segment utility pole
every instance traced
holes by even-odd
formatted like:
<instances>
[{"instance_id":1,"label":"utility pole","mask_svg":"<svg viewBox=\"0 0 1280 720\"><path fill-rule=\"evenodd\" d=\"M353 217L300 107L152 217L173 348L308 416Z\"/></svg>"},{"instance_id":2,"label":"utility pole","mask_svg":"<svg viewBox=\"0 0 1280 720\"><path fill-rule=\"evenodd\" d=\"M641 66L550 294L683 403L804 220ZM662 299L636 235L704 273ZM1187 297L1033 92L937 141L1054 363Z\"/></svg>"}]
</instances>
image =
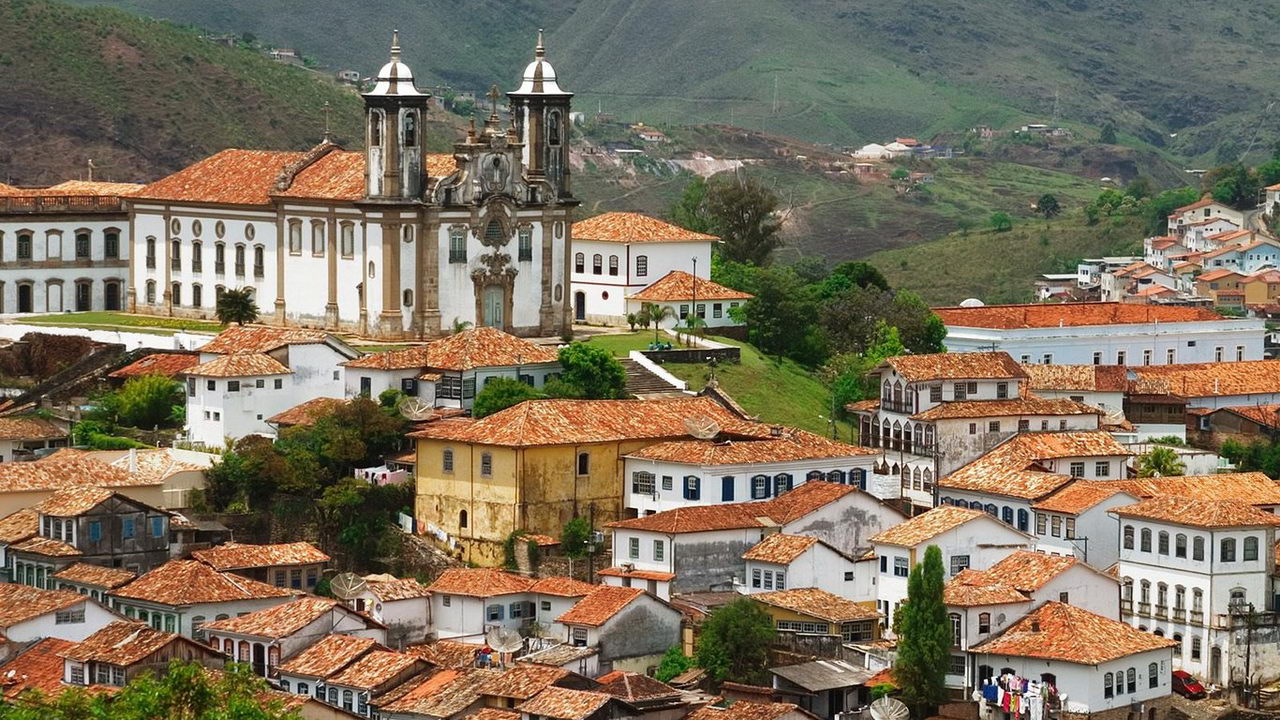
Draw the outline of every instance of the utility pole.
<instances>
[{"instance_id":1,"label":"utility pole","mask_svg":"<svg viewBox=\"0 0 1280 720\"><path fill-rule=\"evenodd\" d=\"M774 87L772 109L772 114L776 116L778 111L778 77L775 73L774 82Z\"/></svg>"}]
</instances>

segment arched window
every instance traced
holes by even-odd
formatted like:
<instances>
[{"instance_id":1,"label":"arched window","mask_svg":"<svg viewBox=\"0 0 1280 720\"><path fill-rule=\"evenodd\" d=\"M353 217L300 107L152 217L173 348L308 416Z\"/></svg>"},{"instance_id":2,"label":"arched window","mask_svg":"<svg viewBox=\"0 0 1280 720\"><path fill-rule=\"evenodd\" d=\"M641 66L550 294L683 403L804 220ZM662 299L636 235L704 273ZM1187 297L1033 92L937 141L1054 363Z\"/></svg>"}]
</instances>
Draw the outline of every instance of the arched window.
<instances>
[{"instance_id":1,"label":"arched window","mask_svg":"<svg viewBox=\"0 0 1280 720\"><path fill-rule=\"evenodd\" d=\"M229 638L223 639L223 653L228 656L234 659L234 652L235 646L233 640Z\"/></svg>"},{"instance_id":2,"label":"arched window","mask_svg":"<svg viewBox=\"0 0 1280 720\"><path fill-rule=\"evenodd\" d=\"M987 634L991 632L991 616L989 612L981 612L978 616L978 634Z\"/></svg>"},{"instance_id":3,"label":"arched window","mask_svg":"<svg viewBox=\"0 0 1280 720\"><path fill-rule=\"evenodd\" d=\"M1108 672L1105 673L1103 682L1104 686L1104 698L1113 698L1113 673Z\"/></svg>"},{"instance_id":4,"label":"arched window","mask_svg":"<svg viewBox=\"0 0 1280 720\"><path fill-rule=\"evenodd\" d=\"M828 482L844 484L845 480L845 473L841 470L833 470L827 473L826 479Z\"/></svg>"},{"instance_id":5,"label":"arched window","mask_svg":"<svg viewBox=\"0 0 1280 720\"><path fill-rule=\"evenodd\" d=\"M295 254L300 254L302 251L302 224L300 219L293 219L289 221L289 252Z\"/></svg>"},{"instance_id":6,"label":"arched window","mask_svg":"<svg viewBox=\"0 0 1280 720\"><path fill-rule=\"evenodd\" d=\"M1157 538L1157 550L1159 554L1165 555L1169 555L1169 543L1170 537L1168 531L1159 531Z\"/></svg>"},{"instance_id":7,"label":"arched window","mask_svg":"<svg viewBox=\"0 0 1280 720\"><path fill-rule=\"evenodd\" d=\"M113 228L109 228L104 231L104 257L111 259L119 258L120 238L120 231Z\"/></svg>"},{"instance_id":8,"label":"arched window","mask_svg":"<svg viewBox=\"0 0 1280 720\"><path fill-rule=\"evenodd\" d=\"M340 251L342 256L346 257L350 257L354 255L354 224L349 222L343 222L340 226Z\"/></svg>"},{"instance_id":9,"label":"arched window","mask_svg":"<svg viewBox=\"0 0 1280 720\"><path fill-rule=\"evenodd\" d=\"M1133 579L1130 577L1124 577L1122 583L1121 594L1122 600L1132 602L1133 596Z\"/></svg>"},{"instance_id":10,"label":"arched window","mask_svg":"<svg viewBox=\"0 0 1280 720\"><path fill-rule=\"evenodd\" d=\"M1013 508L1004 505L1001 509L1001 519L1007 524L1013 525L1014 517Z\"/></svg>"},{"instance_id":11,"label":"arched window","mask_svg":"<svg viewBox=\"0 0 1280 720\"><path fill-rule=\"evenodd\" d=\"M1123 529L1123 549L1134 550L1135 529L1132 525L1126 525Z\"/></svg>"},{"instance_id":12,"label":"arched window","mask_svg":"<svg viewBox=\"0 0 1280 720\"><path fill-rule=\"evenodd\" d=\"M882 384L882 394L881 396L882 402L890 402L892 399L892 386L888 379L885 379Z\"/></svg>"},{"instance_id":13,"label":"arched window","mask_svg":"<svg viewBox=\"0 0 1280 720\"><path fill-rule=\"evenodd\" d=\"M1190 653L1191 657L1190 659L1194 661L1201 659L1202 649L1202 642L1200 637L1193 635L1191 639L1191 649Z\"/></svg>"},{"instance_id":14,"label":"arched window","mask_svg":"<svg viewBox=\"0 0 1280 720\"><path fill-rule=\"evenodd\" d=\"M923 490L926 492L932 492L933 488L933 474L930 468L925 468L923 472Z\"/></svg>"},{"instance_id":15,"label":"arched window","mask_svg":"<svg viewBox=\"0 0 1280 720\"><path fill-rule=\"evenodd\" d=\"M1187 558L1187 536L1182 533L1175 534L1174 543L1174 556L1180 558Z\"/></svg>"},{"instance_id":16,"label":"arched window","mask_svg":"<svg viewBox=\"0 0 1280 720\"><path fill-rule=\"evenodd\" d=\"M417 112L410 111L405 114L403 122L403 145L406 147L416 147L418 143L418 135Z\"/></svg>"},{"instance_id":17,"label":"arched window","mask_svg":"<svg viewBox=\"0 0 1280 720\"><path fill-rule=\"evenodd\" d=\"M191 303L192 307L198 308L202 307L202 286L198 283L192 284L192 294Z\"/></svg>"},{"instance_id":18,"label":"arched window","mask_svg":"<svg viewBox=\"0 0 1280 720\"><path fill-rule=\"evenodd\" d=\"M941 496L939 499L939 505L954 505L953 499L948 496Z\"/></svg>"},{"instance_id":19,"label":"arched window","mask_svg":"<svg viewBox=\"0 0 1280 720\"><path fill-rule=\"evenodd\" d=\"M1259 547L1258 538L1254 536L1250 536L1243 539L1242 556L1242 561L1255 561L1258 559Z\"/></svg>"},{"instance_id":20,"label":"arched window","mask_svg":"<svg viewBox=\"0 0 1280 720\"><path fill-rule=\"evenodd\" d=\"M611 276L617 276L619 271L619 261L618 256L610 254L608 264L609 272L607 273Z\"/></svg>"},{"instance_id":21,"label":"arched window","mask_svg":"<svg viewBox=\"0 0 1280 720\"><path fill-rule=\"evenodd\" d=\"M896 381L893 387L893 402L900 408L903 401L902 386L900 382Z\"/></svg>"},{"instance_id":22,"label":"arched window","mask_svg":"<svg viewBox=\"0 0 1280 720\"><path fill-rule=\"evenodd\" d=\"M171 269L176 270L181 270L181 243L179 239L171 241L170 259Z\"/></svg>"},{"instance_id":23,"label":"arched window","mask_svg":"<svg viewBox=\"0 0 1280 720\"><path fill-rule=\"evenodd\" d=\"M637 277L646 277L648 268L648 259L646 255L638 255L636 258L636 265L635 272Z\"/></svg>"},{"instance_id":24,"label":"arched window","mask_svg":"<svg viewBox=\"0 0 1280 720\"><path fill-rule=\"evenodd\" d=\"M1141 530L1140 537L1141 538L1140 547L1141 551L1148 553L1152 551L1152 533L1150 529L1145 528Z\"/></svg>"},{"instance_id":25,"label":"arched window","mask_svg":"<svg viewBox=\"0 0 1280 720\"><path fill-rule=\"evenodd\" d=\"M245 245L241 243L237 243L234 249L234 271L237 276L244 276L246 267L245 262L246 260Z\"/></svg>"},{"instance_id":26,"label":"arched window","mask_svg":"<svg viewBox=\"0 0 1280 720\"><path fill-rule=\"evenodd\" d=\"M1029 513L1026 509L1020 508L1017 511L1017 522L1016 526L1018 530L1025 532L1029 531Z\"/></svg>"},{"instance_id":27,"label":"arched window","mask_svg":"<svg viewBox=\"0 0 1280 720\"><path fill-rule=\"evenodd\" d=\"M87 230L76 231L74 238L74 247L76 259L89 259L91 246L91 233Z\"/></svg>"},{"instance_id":28,"label":"arched window","mask_svg":"<svg viewBox=\"0 0 1280 720\"><path fill-rule=\"evenodd\" d=\"M450 448L445 448L442 453L442 471L446 473L452 473L454 468L454 451Z\"/></svg>"},{"instance_id":29,"label":"arched window","mask_svg":"<svg viewBox=\"0 0 1280 720\"><path fill-rule=\"evenodd\" d=\"M866 470L861 468L857 468L850 471L851 477L851 484L856 484L860 490L866 491Z\"/></svg>"},{"instance_id":30,"label":"arched window","mask_svg":"<svg viewBox=\"0 0 1280 720\"><path fill-rule=\"evenodd\" d=\"M596 275L602 274L603 255L599 254L594 254L592 260L592 273Z\"/></svg>"},{"instance_id":31,"label":"arched window","mask_svg":"<svg viewBox=\"0 0 1280 720\"><path fill-rule=\"evenodd\" d=\"M910 467L904 463L900 468L901 487L903 492L905 493L911 489L910 481L911 477Z\"/></svg>"},{"instance_id":32,"label":"arched window","mask_svg":"<svg viewBox=\"0 0 1280 720\"><path fill-rule=\"evenodd\" d=\"M993 504L989 503L983 507L983 511L993 517L998 517L997 506Z\"/></svg>"},{"instance_id":33,"label":"arched window","mask_svg":"<svg viewBox=\"0 0 1280 720\"><path fill-rule=\"evenodd\" d=\"M1205 545L1204 538L1200 536L1193 537L1192 546L1192 560L1203 561L1205 554Z\"/></svg>"},{"instance_id":34,"label":"arched window","mask_svg":"<svg viewBox=\"0 0 1280 720\"><path fill-rule=\"evenodd\" d=\"M153 235L146 238L146 268L155 268L156 252L156 239ZM21 252L21 245L22 235L19 235L19 253L18 258L23 259ZM27 257L29 260L30 252L30 240L28 236L28 252Z\"/></svg>"},{"instance_id":35,"label":"arched window","mask_svg":"<svg viewBox=\"0 0 1280 720\"><path fill-rule=\"evenodd\" d=\"M488 452L481 453L481 476L488 477L492 475L492 455Z\"/></svg>"},{"instance_id":36,"label":"arched window","mask_svg":"<svg viewBox=\"0 0 1280 720\"><path fill-rule=\"evenodd\" d=\"M969 508L969 502L964 499L956 499L954 502L957 507L965 508Z\"/></svg>"},{"instance_id":37,"label":"arched window","mask_svg":"<svg viewBox=\"0 0 1280 720\"><path fill-rule=\"evenodd\" d=\"M192 271L197 273L202 271L202 242L198 241L192 241L191 266Z\"/></svg>"},{"instance_id":38,"label":"arched window","mask_svg":"<svg viewBox=\"0 0 1280 720\"><path fill-rule=\"evenodd\" d=\"M1164 582L1159 582L1157 585L1157 592L1156 601L1157 607L1162 609L1167 608L1168 592L1168 585Z\"/></svg>"},{"instance_id":39,"label":"arched window","mask_svg":"<svg viewBox=\"0 0 1280 720\"><path fill-rule=\"evenodd\" d=\"M548 145L553 146L559 146L561 143L561 115L559 111L553 110L548 113Z\"/></svg>"},{"instance_id":40,"label":"arched window","mask_svg":"<svg viewBox=\"0 0 1280 720\"><path fill-rule=\"evenodd\" d=\"M260 278L264 277L265 266L264 259L264 248L260 245L256 245L253 250L253 273L256 278Z\"/></svg>"},{"instance_id":41,"label":"arched window","mask_svg":"<svg viewBox=\"0 0 1280 720\"><path fill-rule=\"evenodd\" d=\"M585 254L580 252L575 254L574 259L574 271L578 273L585 273Z\"/></svg>"},{"instance_id":42,"label":"arched window","mask_svg":"<svg viewBox=\"0 0 1280 720\"><path fill-rule=\"evenodd\" d=\"M464 529L468 527L468 515L466 509L460 510L459 517L459 528Z\"/></svg>"},{"instance_id":43,"label":"arched window","mask_svg":"<svg viewBox=\"0 0 1280 720\"><path fill-rule=\"evenodd\" d=\"M1126 673L1127 694L1132 694L1136 693L1137 686L1136 683L1136 670L1133 668L1129 668Z\"/></svg>"},{"instance_id":44,"label":"arched window","mask_svg":"<svg viewBox=\"0 0 1280 720\"><path fill-rule=\"evenodd\" d=\"M192 616L191 623L192 638L202 642L205 640L205 634L202 627L206 620L206 617L201 615Z\"/></svg>"},{"instance_id":45,"label":"arched window","mask_svg":"<svg viewBox=\"0 0 1280 720\"><path fill-rule=\"evenodd\" d=\"M1234 538L1225 538L1221 541L1220 548L1220 560L1223 562L1234 562L1236 559L1236 542Z\"/></svg>"},{"instance_id":46,"label":"arched window","mask_svg":"<svg viewBox=\"0 0 1280 720\"><path fill-rule=\"evenodd\" d=\"M1164 629L1158 627L1154 629L1153 634L1159 637L1164 637Z\"/></svg>"},{"instance_id":47,"label":"arched window","mask_svg":"<svg viewBox=\"0 0 1280 720\"><path fill-rule=\"evenodd\" d=\"M892 447L896 450L900 450L902 446L902 428L900 422L895 420L892 429Z\"/></svg>"},{"instance_id":48,"label":"arched window","mask_svg":"<svg viewBox=\"0 0 1280 720\"><path fill-rule=\"evenodd\" d=\"M577 475L582 476L588 475L590 471L590 455L586 452L580 452L577 456L577 465L576 467Z\"/></svg>"},{"instance_id":49,"label":"arched window","mask_svg":"<svg viewBox=\"0 0 1280 720\"><path fill-rule=\"evenodd\" d=\"M403 305L406 307L413 307L413 289L406 289L402 291L403 299Z\"/></svg>"},{"instance_id":50,"label":"arched window","mask_svg":"<svg viewBox=\"0 0 1280 720\"><path fill-rule=\"evenodd\" d=\"M792 475L785 473L781 473L774 476L774 495L777 496L790 490L793 486Z\"/></svg>"},{"instance_id":51,"label":"arched window","mask_svg":"<svg viewBox=\"0 0 1280 720\"><path fill-rule=\"evenodd\" d=\"M324 254L325 232L325 227L323 222L319 221L313 221L311 227L311 243L312 247L311 251L314 256L321 256Z\"/></svg>"},{"instance_id":52,"label":"arched window","mask_svg":"<svg viewBox=\"0 0 1280 720\"><path fill-rule=\"evenodd\" d=\"M762 474L751 477L751 495L752 499L760 499L767 498L769 493L769 477Z\"/></svg>"},{"instance_id":53,"label":"arched window","mask_svg":"<svg viewBox=\"0 0 1280 720\"><path fill-rule=\"evenodd\" d=\"M1183 649L1183 635L1180 633L1174 633L1172 637L1176 644L1172 648L1174 657L1181 657Z\"/></svg>"},{"instance_id":54,"label":"arched window","mask_svg":"<svg viewBox=\"0 0 1280 720\"><path fill-rule=\"evenodd\" d=\"M922 478L921 469L917 466L912 471L912 488L917 491L922 489Z\"/></svg>"},{"instance_id":55,"label":"arched window","mask_svg":"<svg viewBox=\"0 0 1280 720\"><path fill-rule=\"evenodd\" d=\"M222 242L215 242L214 255L215 269L215 273L221 274L225 274L225 244Z\"/></svg>"},{"instance_id":56,"label":"arched window","mask_svg":"<svg viewBox=\"0 0 1280 720\"><path fill-rule=\"evenodd\" d=\"M370 114L369 123L369 142L371 147L380 147L382 144L382 118L380 113L376 112Z\"/></svg>"},{"instance_id":57,"label":"arched window","mask_svg":"<svg viewBox=\"0 0 1280 720\"><path fill-rule=\"evenodd\" d=\"M171 295L170 300L172 305L176 307L182 304L181 290L182 286L180 282L173 282L171 285Z\"/></svg>"},{"instance_id":58,"label":"arched window","mask_svg":"<svg viewBox=\"0 0 1280 720\"><path fill-rule=\"evenodd\" d=\"M1151 584L1149 580L1145 579L1140 581L1140 603L1150 603L1150 592Z\"/></svg>"},{"instance_id":59,"label":"arched window","mask_svg":"<svg viewBox=\"0 0 1280 720\"><path fill-rule=\"evenodd\" d=\"M806 482L820 481L824 479L824 476L822 472L817 470L811 470L806 475Z\"/></svg>"}]
</instances>

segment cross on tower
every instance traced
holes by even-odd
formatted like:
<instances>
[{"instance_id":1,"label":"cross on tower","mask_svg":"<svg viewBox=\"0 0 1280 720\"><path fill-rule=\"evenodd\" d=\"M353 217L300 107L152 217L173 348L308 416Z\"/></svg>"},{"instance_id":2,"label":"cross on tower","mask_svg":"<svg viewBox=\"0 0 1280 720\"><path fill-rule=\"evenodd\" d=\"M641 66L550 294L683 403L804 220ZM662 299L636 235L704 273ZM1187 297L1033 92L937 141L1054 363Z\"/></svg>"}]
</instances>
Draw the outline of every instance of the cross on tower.
<instances>
[{"instance_id":1,"label":"cross on tower","mask_svg":"<svg viewBox=\"0 0 1280 720\"><path fill-rule=\"evenodd\" d=\"M496 84L492 84L487 94L491 101L491 114L493 118L497 118L497 105L500 94L499 88Z\"/></svg>"},{"instance_id":2,"label":"cross on tower","mask_svg":"<svg viewBox=\"0 0 1280 720\"><path fill-rule=\"evenodd\" d=\"M332 108L329 102L325 101L320 111L324 114L324 140L327 142L331 140L330 117Z\"/></svg>"}]
</instances>

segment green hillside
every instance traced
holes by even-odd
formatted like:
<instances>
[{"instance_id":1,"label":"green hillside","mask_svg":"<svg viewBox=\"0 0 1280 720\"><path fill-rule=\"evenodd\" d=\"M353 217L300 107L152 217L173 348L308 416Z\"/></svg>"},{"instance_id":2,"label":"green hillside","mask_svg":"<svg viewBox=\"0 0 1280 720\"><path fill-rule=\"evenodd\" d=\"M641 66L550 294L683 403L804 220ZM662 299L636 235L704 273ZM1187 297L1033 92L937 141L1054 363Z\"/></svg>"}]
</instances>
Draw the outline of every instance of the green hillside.
<instances>
[{"instance_id":1,"label":"green hillside","mask_svg":"<svg viewBox=\"0 0 1280 720\"><path fill-rule=\"evenodd\" d=\"M1138 0L1134 2L1013 0L871 0L707 0L683 3L666 0L387 0L368 7L335 0L77 0L124 7L140 13L294 45L331 66L373 70L384 57L391 27L402 29L408 59L423 76L470 89L512 85L530 53L535 27L547 27L552 59L581 106L654 122L725 122L845 145L906 135L924 136L984 123L1000 126L1029 121L1066 123L1094 138L1101 125L1115 123L1123 142L1166 148L1171 154L1201 164L1264 148L1280 135L1265 109L1275 93L1280 72L1280 6L1203 0ZM324 22L298 22L299 17L324 18Z\"/></svg>"}]
</instances>

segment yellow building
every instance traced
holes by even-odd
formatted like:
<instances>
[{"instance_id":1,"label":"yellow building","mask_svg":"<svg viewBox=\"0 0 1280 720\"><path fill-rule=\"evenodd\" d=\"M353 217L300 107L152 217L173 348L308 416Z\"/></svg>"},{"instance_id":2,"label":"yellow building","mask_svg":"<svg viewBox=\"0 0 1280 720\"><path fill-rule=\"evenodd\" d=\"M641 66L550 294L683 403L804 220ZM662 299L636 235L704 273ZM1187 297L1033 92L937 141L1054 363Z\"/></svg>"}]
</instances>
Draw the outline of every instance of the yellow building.
<instances>
[{"instance_id":1,"label":"yellow building","mask_svg":"<svg viewBox=\"0 0 1280 720\"><path fill-rule=\"evenodd\" d=\"M692 397L660 400L571 400L553 399L528 401L481 419L455 418L436 421L411 434L417 445L415 514L420 526L432 533L443 532L459 543L465 559L490 567L503 563L503 542L516 530L559 537L564 525L575 516L587 517L594 528L622 517L623 456L651 444L689 436L689 428L714 422L726 434L757 437L768 432L768 427L746 421L708 397Z\"/></svg>"},{"instance_id":2,"label":"yellow building","mask_svg":"<svg viewBox=\"0 0 1280 720\"><path fill-rule=\"evenodd\" d=\"M1248 277L1243 283L1244 295L1244 304L1249 305L1276 305L1280 303L1280 271L1271 270Z\"/></svg>"},{"instance_id":3,"label":"yellow building","mask_svg":"<svg viewBox=\"0 0 1280 720\"><path fill-rule=\"evenodd\" d=\"M797 588L785 590L751 594L747 596L759 604L773 620L776 630L783 632L829 635L840 635L843 642L874 642L880 638L880 620L883 616L874 609L816 588Z\"/></svg>"}]
</instances>

